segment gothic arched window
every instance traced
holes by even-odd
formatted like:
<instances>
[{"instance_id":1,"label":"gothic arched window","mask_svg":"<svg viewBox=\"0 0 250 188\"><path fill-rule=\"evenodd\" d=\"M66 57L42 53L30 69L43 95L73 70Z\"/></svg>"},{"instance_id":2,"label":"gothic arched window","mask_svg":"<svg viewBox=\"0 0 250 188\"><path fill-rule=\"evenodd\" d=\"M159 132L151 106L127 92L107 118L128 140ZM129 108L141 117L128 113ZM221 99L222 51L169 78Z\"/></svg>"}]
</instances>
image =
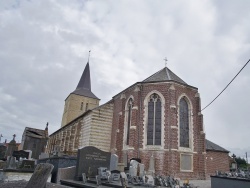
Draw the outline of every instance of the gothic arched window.
<instances>
[{"instance_id":1,"label":"gothic arched window","mask_svg":"<svg viewBox=\"0 0 250 188\"><path fill-rule=\"evenodd\" d=\"M150 98L148 102L148 117L147 134L147 145L161 145L161 101L159 95L158 95L155 93L151 95Z\"/></svg>"},{"instance_id":2,"label":"gothic arched window","mask_svg":"<svg viewBox=\"0 0 250 188\"><path fill-rule=\"evenodd\" d=\"M189 112L188 105L187 101L183 98L182 97L179 103L179 117L180 133L180 147L184 147L189 148Z\"/></svg>"},{"instance_id":3,"label":"gothic arched window","mask_svg":"<svg viewBox=\"0 0 250 188\"><path fill-rule=\"evenodd\" d=\"M132 98L130 98L127 104L127 110L128 110L127 114L128 112L127 117L127 131L126 140L126 144L129 145L129 136L130 132L131 120L132 112L133 102Z\"/></svg>"}]
</instances>

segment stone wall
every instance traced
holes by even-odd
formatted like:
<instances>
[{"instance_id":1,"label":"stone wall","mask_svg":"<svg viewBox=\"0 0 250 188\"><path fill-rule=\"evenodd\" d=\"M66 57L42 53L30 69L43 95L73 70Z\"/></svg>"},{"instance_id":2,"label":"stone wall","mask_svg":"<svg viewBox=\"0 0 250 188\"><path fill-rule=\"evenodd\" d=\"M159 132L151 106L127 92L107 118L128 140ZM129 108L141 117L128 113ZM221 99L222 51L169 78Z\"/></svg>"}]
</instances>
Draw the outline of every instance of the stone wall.
<instances>
[{"instance_id":1,"label":"stone wall","mask_svg":"<svg viewBox=\"0 0 250 188\"><path fill-rule=\"evenodd\" d=\"M73 120L88 110L92 109L98 106L99 106L99 99L95 99L79 95L74 94L70 94L65 101L64 112L63 111L62 123L61 125L62 127L66 125Z\"/></svg>"},{"instance_id":2,"label":"stone wall","mask_svg":"<svg viewBox=\"0 0 250 188\"><path fill-rule=\"evenodd\" d=\"M228 172L230 170L230 166L229 162L228 153L224 152L208 151L207 150L206 156L207 172L207 176L209 179L210 175L215 175L215 171Z\"/></svg>"},{"instance_id":3,"label":"stone wall","mask_svg":"<svg viewBox=\"0 0 250 188\"><path fill-rule=\"evenodd\" d=\"M69 155L77 155L77 149L87 146L94 146L104 151L110 151L110 145L111 137L110 137L112 126L113 106L112 102L110 102L88 111L57 131L50 135L47 148L47 152L52 153L57 145L60 147L60 152Z\"/></svg>"},{"instance_id":4,"label":"stone wall","mask_svg":"<svg viewBox=\"0 0 250 188\"><path fill-rule=\"evenodd\" d=\"M2 170L0 170L0 183L1 181L5 182L14 181L24 180L29 181L33 173L31 172L6 172ZM48 182L52 181L51 180L51 176L50 176L47 181Z\"/></svg>"},{"instance_id":5,"label":"stone wall","mask_svg":"<svg viewBox=\"0 0 250 188\"><path fill-rule=\"evenodd\" d=\"M73 180L75 176L76 171L76 167L74 166L70 166L72 167L63 168L59 168L58 171L57 175L57 179L56 183L59 184L60 184L60 180L64 179L65 181L65 179L69 180Z\"/></svg>"}]
</instances>

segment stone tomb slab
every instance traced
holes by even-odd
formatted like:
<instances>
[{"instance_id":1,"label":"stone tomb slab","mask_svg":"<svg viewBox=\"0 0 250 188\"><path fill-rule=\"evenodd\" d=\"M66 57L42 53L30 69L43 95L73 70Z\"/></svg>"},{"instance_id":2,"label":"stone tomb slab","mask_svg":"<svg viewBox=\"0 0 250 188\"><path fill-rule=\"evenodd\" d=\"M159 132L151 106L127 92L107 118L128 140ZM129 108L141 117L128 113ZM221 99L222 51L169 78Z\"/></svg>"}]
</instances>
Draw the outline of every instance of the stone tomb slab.
<instances>
[{"instance_id":1,"label":"stone tomb slab","mask_svg":"<svg viewBox=\"0 0 250 188\"><path fill-rule=\"evenodd\" d=\"M19 161L20 158L24 158L29 159L29 152L27 152L23 150L18 150L20 151L13 151L12 155L14 158L15 156L18 161Z\"/></svg>"},{"instance_id":2,"label":"stone tomb slab","mask_svg":"<svg viewBox=\"0 0 250 188\"><path fill-rule=\"evenodd\" d=\"M75 179L78 180L82 180L82 173L85 173L87 177L95 177L97 174L98 176L98 168L101 167L105 167L109 169L110 165L110 160L111 154L112 153L103 151L95 147L91 146L88 146L81 149L78 149L77 161L76 170L76 175Z\"/></svg>"},{"instance_id":3,"label":"stone tomb slab","mask_svg":"<svg viewBox=\"0 0 250 188\"><path fill-rule=\"evenodd\" d=\"M18 167L21 169L27 169L34 170L35 168L35 161L33 160L23 160L20 166Z\"/></svg>"}]
</instances>

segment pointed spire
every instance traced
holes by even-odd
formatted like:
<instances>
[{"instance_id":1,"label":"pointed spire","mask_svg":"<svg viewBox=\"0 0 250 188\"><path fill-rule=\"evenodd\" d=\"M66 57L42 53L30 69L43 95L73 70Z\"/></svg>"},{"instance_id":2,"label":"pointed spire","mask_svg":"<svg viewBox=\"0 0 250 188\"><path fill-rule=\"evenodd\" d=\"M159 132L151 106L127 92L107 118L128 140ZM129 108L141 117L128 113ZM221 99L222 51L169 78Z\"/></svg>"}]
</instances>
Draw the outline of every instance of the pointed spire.
<instances>
[{"instance_id":1,"label":"pointed spire","mask_svg":"<svg viewBox=\"0 0 250 188\"><path fill-rule=\"evenodd\" d=\"M85 96L87 97L99 99L92 93L91 88L91 83L90 74L89 59L91 50L90 52L89 50L89 55L87 64L86 65L82 75L78 84L76 88L72 93L79 95Z\"/></svg>"},{"instance_id":2,"label":"pointed spire","mask_svg":"<svg viewBox=\"0 0 250 188\"><path fill-rule=\"evenodd\" d=\"M91 85L90 76L89 61L86 66L79 82L76 88L76 89L80 89L82 88L86 89L91 90Z\"/></svg>"}]
</instances>

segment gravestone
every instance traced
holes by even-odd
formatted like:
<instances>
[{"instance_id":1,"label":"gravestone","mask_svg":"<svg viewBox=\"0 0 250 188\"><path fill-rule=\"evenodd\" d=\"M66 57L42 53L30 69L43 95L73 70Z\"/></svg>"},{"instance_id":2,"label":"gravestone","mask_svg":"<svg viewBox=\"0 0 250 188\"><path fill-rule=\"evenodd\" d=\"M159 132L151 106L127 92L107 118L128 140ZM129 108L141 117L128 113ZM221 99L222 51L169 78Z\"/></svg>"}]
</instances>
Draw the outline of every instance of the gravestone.
<instances>
[{"instance_id":1,"label":"gravestone","mask_svg":"<svg viewBox=\"0 0 250 188\"><path fill-rule=\"evenodd\" d=\"M145 185L150 186L154 186L155 185L154 181L154 177L150 175L146 175L144 178Z\"/></svg>"},{"instance_id":2,"label":"gravestone","mask_svg":"<svg viewBox=\"0 0 250 188\"><path fill-rule=\"evenodd\" d=\"M129 154L125 153L123 155L123 161L125 169L126 170L130 169L129 168L128 159L128 155Z\"/></svg>"},{"instance_id":3,"label":"gravestone","mask_svg":"<svg viewBox=\"0 0 250 188\"><path fill-rule=\"evenodd\" d=\"M144 164L139 164L139 175L140 177L144 176L144 168L145 170Z\"/></svg>"},{"instance_id":4,"label":"gravestone","mask_svg":"<svg viewBox=\"0 0 250 188\"><path fill-rule=\"evenodd\" d=\"M121 172L120 174L121 178L121 181L122 187L126 188L128 186L128 182L127 175L126 176L125 172Z\"/></svg>"},{"instance_id":5,"label":"gravestone","mask_svg":"<svg viewBox=\"0 0 250 188\"><path fill-rule=\"evenodd\" d=\"M31 159L32 157L32 150L24 150L24 151L29 153L29 155L27 159Z\"/></svg>"},{"instance_id":6,"label":"gravestone","mask_svg":"<svg viewBox=\"0 0 250 188\"><path fill-rule=\"evenodd\" d=\"M11 156L10 155L7 159L6 169L16 169L17 168L16 161L15 157Z\"/></svg>"},{"instance_id":7,"label":"gravestone","mask_svg":"<svg viewBox=\"0 0 250 188\"><path fill-rule=\"evenodd\" d=\"M110 171L115 170L119 170L117 169L118 167L118 156L116 154L112 154L110 160L110 170L109 168Z\"/></svg>"},{"instance_id":8,"label":"gravestone","mask_svg":"<svg viewBox=\"0 0 250 188\"><path fill-rule=\"evenodd\" d=\"M35 167L35 161L33 160L28 160L24 159L24 161L23 159L19 167L21 169L29 169L33 170Z\"/></svg>"},{"instance_id":9,"label":"gravestone","mask_svg":"<svg viewBox=\"0 0 250 188\"><path fill-rule=\"evenodd\" d=\"M131 160L130 163L129 171L129 175L132 177L138 176L139 175L138 172L138 166L139 162L135 160Z\"/></svg>"},{"instance_id":10,"label":"gravestone","mask_svg":"<svg viewBox=\"0 0 250 188\"><path fill-rule=\"evenodd\" d=\"M18 149L15 139L16 135L14 133L13 137L13 141L12 139L8 145L5 156L7 159L8 156L12 156L13 151L17 151Z\"/></svg>"},{"instance_id":11,"label":"gravestone","mask_svg":"<svg viewBox=\"0 0 250 188\"><path fill-rule=\"evenodd\" d=\"M45 188L47 180L51 173L54 167L53 165L46 163L40 163L42 164L38 164L33 174L30 179L25 188Z\"/></svg>"},{"instance_id":12,"label":"gravestone","mask_svg":"<svg viewBox=\"0 0 250 188\"><path fill-rule=\"evenodd\" d=\"M15 156L18 161L19 161L21 156L21 158L24 158L29 159L29 152L27 152L23 150L18 150L20 151L13 151L12 155L14 158Z\"/></svg>"},{"instance_id":13,"label":"gravestone","mask_svg":"<svg viewBox=\"0 0 250 188\"><path fill-rule=\"evenodd\" d=\"M43 153L43 152L39 155L39 159L49 158L49 154L47 153Z\"/></svg>"},{"instance_id":14,"label":"gravestone","mask_svg":"<svg viewBox=\"0 0 250 188\"><path fill-rule=\"evenodd\" d=\"M6 146L2 145L0 145L0 160L1 160L5 159L5 155L7 148Z\"/></svg>"},{"instance_id":15,"label":"gravestone","mask_svg":"<svg viewBox=\"0 0 250 188\"><path fill-rule=\"evenodd\" d=\"M114 181L119 181L120 179L120 171L116 170L112 170L114 171L111 171L111 180Z\"/></svg>"},{"instance_id":16,"label":"gravestone","mask_svg":"<svg viewBox=\"0 0 250 188\"><path fill-rule=\"evenodd\" d=\"M0 169L5 169L6 167L6 161L4 161L0 160Z\"/></svg>"},{"instance_id":17,"label":"gravestone","mask_svg":"<svg viewBox=\"0 0 250 188\"><path fill-rule=\"evenodd\" d=\"M98 176L98 168L100 167L104 167L109 168L110 166L110 161L111 153L109 152L105 152L95 147L91 146L88 146L81 149L78 149L77 161L76 170L76 175L75 179L78 180L82 180L82 173L85 173L87 177L95 177L97 174Z\"/></svg>"},{"instance_id":18,"label":"gravestone","mask_svg":"<svg viewBox=\"0 0 250 188\"><path fill-rule=\"evenodd\" d=\"M148 173L151 175L153 175L155 172L155 160L153 154L150 158L149 165Z\"/></svg>"},{"instance_id":19,"label":"gravestone","mask_svg":"<svg viewBox=\"0 0 250 188\"><path fill-rule=\"evenodd\" d=\"M87 183L87 181L86 174L84 173L82 173L83 184Z\"/></svg>"}]
</instances>

